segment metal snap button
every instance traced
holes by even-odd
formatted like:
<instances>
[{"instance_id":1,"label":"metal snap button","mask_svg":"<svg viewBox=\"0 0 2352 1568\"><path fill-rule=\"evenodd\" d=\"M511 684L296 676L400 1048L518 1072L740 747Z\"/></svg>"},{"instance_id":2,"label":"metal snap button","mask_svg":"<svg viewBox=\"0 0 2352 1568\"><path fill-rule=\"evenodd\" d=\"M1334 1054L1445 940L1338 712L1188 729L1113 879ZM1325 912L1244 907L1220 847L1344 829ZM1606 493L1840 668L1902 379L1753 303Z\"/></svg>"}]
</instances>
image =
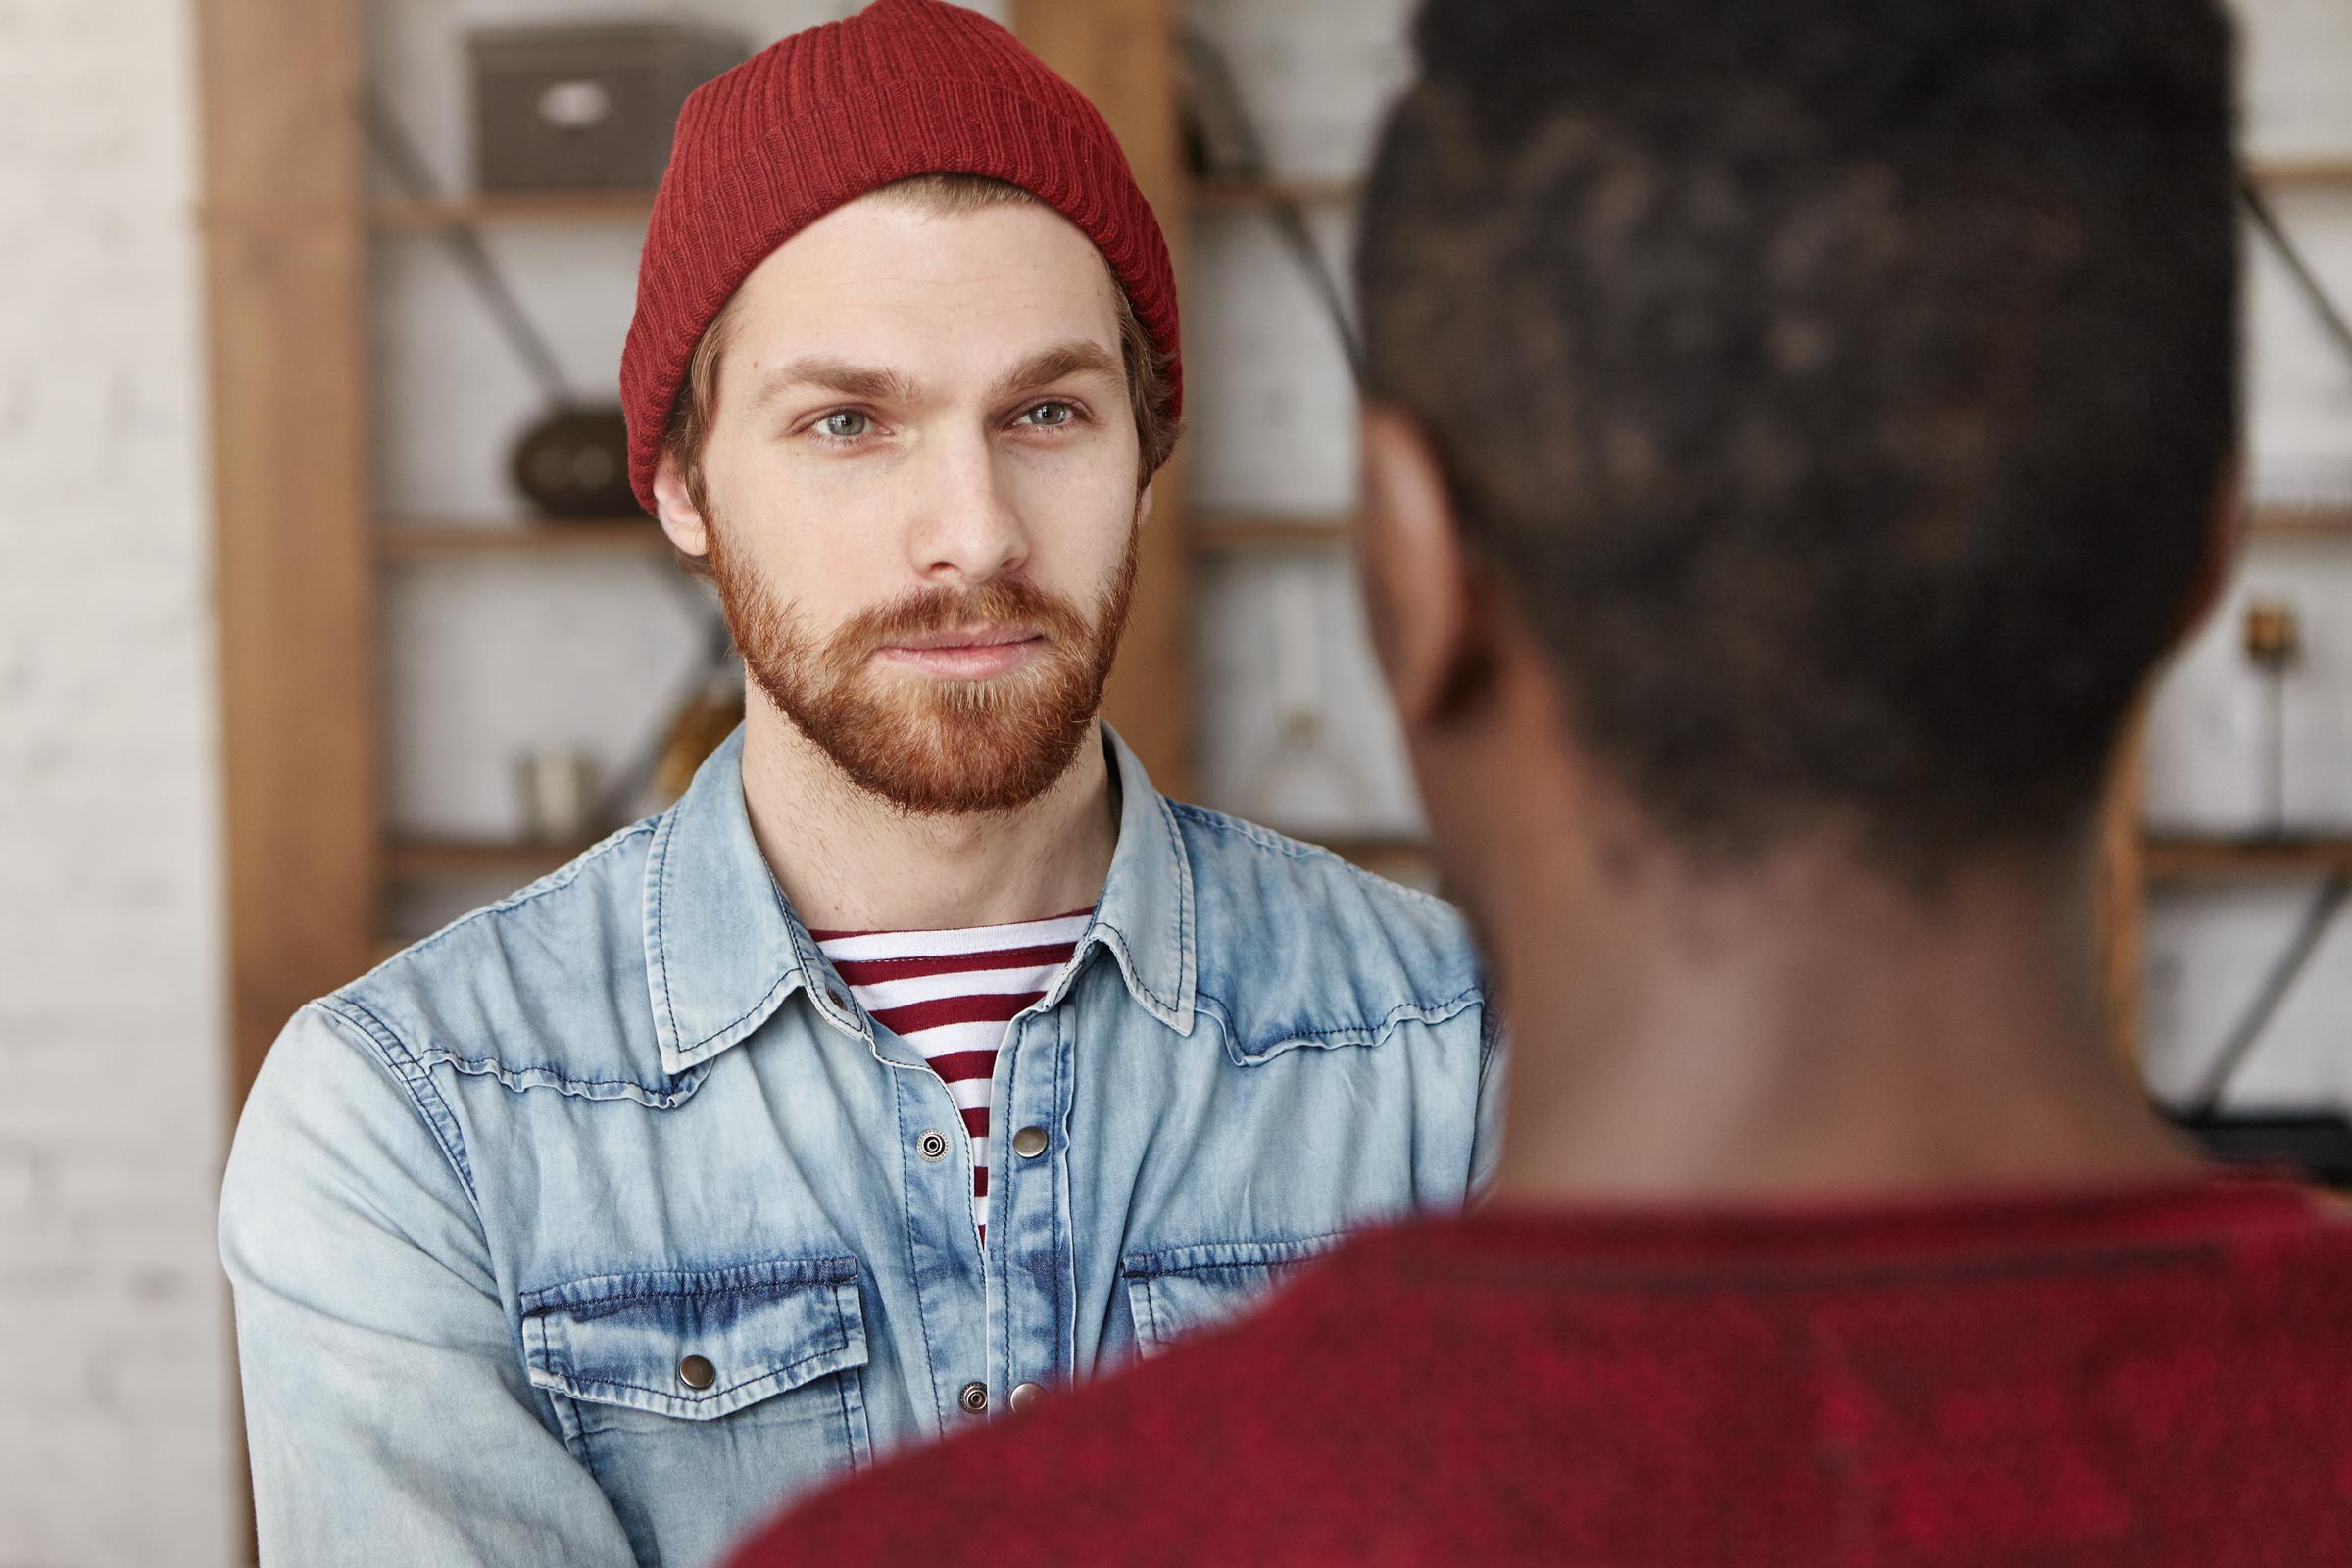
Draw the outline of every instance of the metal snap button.
<instances>
[{"instance_id":1,"label":"metal snap button","mask_svg":"<svg viewBox=\"0 0 2352 1568\"><path fill-rule=\"evenodd\" d=\"M1033 1408L1042 1398L1045 1392L1042 1386L1033 1382L1025 1382L1018 1385L1010 1392L1008 1402L1012 1411L1019 1412Z\"/></svg>"},{"instance_id":2,"label":"metal snap button","mask_svg":"<svg viewBox=\"0 0 2352 1568\"><path fill-rule=\"evenodd\" d=\"M713 1363L701 1354L688 1354L678 1363L677 1373L679 1380L687 1387L698 1391L710 1388L715 1381L715 1369Z\"/></svg>"},{"instance_id":3,"label":"metal snap button","mask_svg":"<svg viewBox=\"0 0 2352 1568\"><path fill-rule=\"evenodd\" d=\"M840 990L828 987L826 993L828 999L836 1010L845 1014L849 1013L851 1005L849 998Z\"/></svg>"},{"instance_id":4,"label":"metal snap button","mask_svg":"<svg viewBox=\"0 0 2352 1568\"><path fill-rule=\"evenodd\" d=\"M926 1161L936 1162L944 1158L949 1151L949 1143L945 1136L937 1130L926 1130L918 1140L918 1151Z\"/></svg>"},{"instance_id":5,"label":"metal snap button","mask_svg":"<svg viewBox=\"0 0 2352 1568\"><path fill-rule=\"evenodd\" d=\"M979 1415L986 1411L989 1397L986 1386L980 1382L971 1382L963 1386L958 1395L958 1405L967 1414Z\"/></svg>"},{"instance_id":6,"label":"metal snap button","mask_svg":"<svg viewBox=\"0 0 2352 1568\"><path fill-rule=\"evenodd\" d=\"M1030 1125L1015 1132L1011 1141L1011 1146L1015 1153L1025 1158L1033 1158L1043 1153L1048 1147L1050 1141L1045 1129Z\"/></svg>"}]
</instances>

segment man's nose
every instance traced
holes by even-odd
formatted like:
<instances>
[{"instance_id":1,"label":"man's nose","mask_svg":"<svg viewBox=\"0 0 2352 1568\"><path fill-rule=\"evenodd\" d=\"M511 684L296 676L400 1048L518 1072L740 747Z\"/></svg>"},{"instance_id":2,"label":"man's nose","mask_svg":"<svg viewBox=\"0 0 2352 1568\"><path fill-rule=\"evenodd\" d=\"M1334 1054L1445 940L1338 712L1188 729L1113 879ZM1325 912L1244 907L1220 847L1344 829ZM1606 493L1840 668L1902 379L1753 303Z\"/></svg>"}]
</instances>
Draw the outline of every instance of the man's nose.
<instances>
[{"instance_id":1,"label":"man's nose","mask_svg":"<svg viewBox=\"0 0 2352 1568\"><path fill-rule=\"evenodd\" d=\"M996 452L985 431L972 430L933 447L909 541L913 566L925 582L934 584L978 583L1017 572L1026 565L1030 545L1028 533L1004 482Z\"/></svg>"}]
</instances>

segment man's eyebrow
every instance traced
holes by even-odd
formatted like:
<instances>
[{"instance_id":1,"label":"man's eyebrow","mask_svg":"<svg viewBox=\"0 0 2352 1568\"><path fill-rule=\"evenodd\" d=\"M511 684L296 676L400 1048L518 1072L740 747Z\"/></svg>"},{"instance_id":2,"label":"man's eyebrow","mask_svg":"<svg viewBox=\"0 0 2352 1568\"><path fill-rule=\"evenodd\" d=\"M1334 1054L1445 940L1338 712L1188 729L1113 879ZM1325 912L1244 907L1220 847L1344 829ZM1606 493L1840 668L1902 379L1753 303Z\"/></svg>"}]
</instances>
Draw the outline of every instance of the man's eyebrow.
<instances>
[{"instance_id":1,"label":"man's eyebrow","mask_svg":"<svg viewBox=\"0 0 2352 1568\"><path fill-rule=\"evenodd\" d=\"M759 409L778 400L797 387L815 388L848 397L875 401L913 401L915 384L899 370L859 365L834 357L810 356L783 365L761 376L753 391L752 406Z\"/></svg>"},{"instance_id":2,"label":"man's eyebrow","mask_svg":"<svg viewBox=\"0 0 2352 1568\"><path fill-rule=\"evenodd\" d=\"M863 400L911 402L916 398L915 382L899 370L858 364L831 356L808 356L783 365L760 376L752 393L752 407L762 408L797 388L807 387ZM1073 338L1034 353L999 377L990 390L992 400L1067 377L1092 373L1123 381L1125 372L1119 361L1094 341Z\"/></svg>"},{"instance_id":3,"label":"man's eyebrow","mask_svg":"<svg viewBox=\"0 0 2352 1568\"><path fill-rule=\"evenodd\" d=\"M989 393L993 399L1079 374L1098 373L1124 382L1125 369L1119 361L1096 343L1085 339L1072 339L1052 346L1029 357L999 377Z\"/></svg>"}]
</instances>

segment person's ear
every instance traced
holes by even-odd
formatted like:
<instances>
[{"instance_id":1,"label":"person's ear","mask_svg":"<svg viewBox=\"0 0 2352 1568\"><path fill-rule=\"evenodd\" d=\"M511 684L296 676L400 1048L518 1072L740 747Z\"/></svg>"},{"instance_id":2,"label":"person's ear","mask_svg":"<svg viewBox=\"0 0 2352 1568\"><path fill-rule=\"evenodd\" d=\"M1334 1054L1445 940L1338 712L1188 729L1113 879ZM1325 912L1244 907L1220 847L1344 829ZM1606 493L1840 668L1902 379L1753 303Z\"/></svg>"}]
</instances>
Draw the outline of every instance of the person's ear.
<instances>
[{"instance_id":1,"label":"person's ear","mask_svg":"<svg viewBox=\"0 0 2352 1568\"><path fill-rule=\"evenodd\" d=\"M1150 517L1152 508L1153 491L1153 481L1148 481L1139 493L1134 519L1134 526L1140 529Z\"/></svg>"},{"instance_id":2,"label":"person's ear","mask_svg":"<svg viewBox=\"0 0 2352 1568\"><path fill-rule=\"evenodd\" d=\"M2203 555L2175 635L2176 646L2188 640L2215 611L2234 571L2247 529L2247 502L2243 453L2233 456L2217 488L2208 524Z\"/></svg>"},{"instance_id":3,"label":"person's ear","mask_svg":"<svg viewBox=\"0 0 2352 1568\"><path fill-rule=\"evenodd\" d=\"M1360 562L1375 648L1393 700L1408 729L1444 721L1486 660L1490 627L1482 626L1473 575L1440 459L1424 430L1410 416L1392 407L1368 404L1361 416L1361 517Z\"/></svg>"},{"instance_id":4,"label":"person's ear","mask_svg":"<svg viewBox=\"0 0 2352 1568\"><path fill-rule=\"evenodd\" d=\"M703 557L709 553L708 523L694 501L682 470L673 453L665 449L660 457L653 484L659 521L671 542L680 552L693 557Z\"/></svg>"}]
</instances>

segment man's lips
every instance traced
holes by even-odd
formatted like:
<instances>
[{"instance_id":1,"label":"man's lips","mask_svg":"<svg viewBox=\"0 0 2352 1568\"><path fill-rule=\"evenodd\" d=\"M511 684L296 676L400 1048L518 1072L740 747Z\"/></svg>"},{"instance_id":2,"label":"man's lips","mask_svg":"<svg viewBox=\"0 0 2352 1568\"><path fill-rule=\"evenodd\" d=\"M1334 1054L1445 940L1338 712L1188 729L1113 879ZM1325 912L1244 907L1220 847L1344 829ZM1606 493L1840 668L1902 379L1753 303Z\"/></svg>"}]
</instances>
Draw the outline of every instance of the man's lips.
<instances>
[{"instance_id":1,"label":"man's lips","mask_svg":"<svg viewBox=\"0 0 2352 1568\"><path fill-rule=\"evenodd\" d=\"M1023 626L984 626L975 628L947 630L895 639L888 647L895 650L922 650L993 647L1035 640L1039 634L1031 628Z\"/></svg>"},{"instance_id":2,"label":"man's lips","mask_svg":"<svg viewBox=\"0 0 2352 1568\"><path fill-rule=\"evenodd\" d=\"M878 658L947 678L982 679L1004 673L1024 663L1045 641L1039 633L1026 627L982 627L929 633L901 638L877 650Z\"/></svg>"}]
</instances>

